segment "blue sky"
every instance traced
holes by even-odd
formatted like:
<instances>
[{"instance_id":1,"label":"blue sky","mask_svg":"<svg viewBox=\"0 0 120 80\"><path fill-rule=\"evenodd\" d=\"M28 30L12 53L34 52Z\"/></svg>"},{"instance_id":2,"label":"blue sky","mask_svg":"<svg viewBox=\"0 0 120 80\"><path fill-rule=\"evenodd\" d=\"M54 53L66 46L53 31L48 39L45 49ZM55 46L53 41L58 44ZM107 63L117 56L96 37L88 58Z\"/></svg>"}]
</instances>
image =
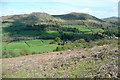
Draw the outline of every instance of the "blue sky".
<instances>
[{"instance_id":1,"label":"blue sky","mask_svg":"<svg viewBox=\"0 0 120 80\"><path fill-rule=\"evenodd\" d=\"M1 7L0 5L0 16L12 15L19 14L28 14L34 12L45 12L53 15L60 14L64 14L72 12L87 13L95 16L101 18L109 17L114 16L118 16L118 10L117 12L118 2L120 0L1 0L0 3Z\"/></svg>"}]
</instances>

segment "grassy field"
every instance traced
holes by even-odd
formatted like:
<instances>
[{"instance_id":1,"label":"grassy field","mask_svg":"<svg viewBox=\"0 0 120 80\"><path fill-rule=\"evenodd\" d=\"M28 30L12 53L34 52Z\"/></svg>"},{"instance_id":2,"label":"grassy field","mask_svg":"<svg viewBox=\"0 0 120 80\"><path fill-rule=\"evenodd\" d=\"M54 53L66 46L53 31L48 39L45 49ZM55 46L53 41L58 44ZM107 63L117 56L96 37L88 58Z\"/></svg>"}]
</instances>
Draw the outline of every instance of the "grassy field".
<instances>
[{"instance_id":1,"label":"grassy field","mask_svg":"<svg viewBox=\"0 0 120 80\"><path fill-rule=\"evenodd\" d=\"M8 27L12 24L4 24L0 26L1 27L5 28L5 30L4 28L2 33L4 34L5 33L11 33L17 36L45 36L43 35L48 36L56 36L54 37L60 36L60 33L57 31L46 31L32 30L17 30L17 28L12 29L14 28L6 28L7 27ZM98 32L103 32L105 31L101 28L97 28L93 27L95 28L84 26L86 25L65 25L61 27L66 27L77 28L79 31L84 32L93 32L91 31Z\"/></svg>"},{"instance_id":2,"label":"grassy field","mask_svg":"<svg viewBox=\"0 0 120 80\"><path fill-rule=\"evenodd\" d=\"M5 42L2 44L4 44L3 48L10 51L20 51L21 49L25 49L30 51L33 52L52 52L55 48L56 50L57 45L55 44L48 44L52 41L54 40L27 40L27 41L13 42L9 43Z\"/></svg>"},{"instance_id":3,"label":"grassy field","mask_svg":"<svg viewBox=\"0 0 120 80\"><path fill-rule=\"evenodd\" d=\"M100 28L91 28L84 25L79 25L81 26L77 25L65 25L61 27L67 27L76 28L80 31L85 32L87 31L88 32L94 31L99 32L104 32L104 30Z\"/></svg>"},{"instance_id":4,"label":"grassy field","mask_svg":"<svg viewBox=\"0 0 120 80\"><path fill-rule=\"evenodd\" d=\"M11 23L7 23L0 25L0 27L7 27L11 25Z\"/></svg>"},{"instance_id":5,"label":"grassy field","mask_svg":"<svg viewBox=\"0 0 120 80\"><path fill-rule=\"evenodd\" d=\"M25 29L23 28L27 26L21 25L23 26L18 27L16 23L16 25L12 25L11 23L5 23L1 25L0 26L1 27L3 28L1 30L0 28L0 33L8 35L6 34L12 34L12 36L18 36L27 37L25 36L30 37L34 37L38 36L43 37L48 36L48 37L52 36L55 37L60 36L60 33L58 31L54 31L54 30L49 31L43 30L45 31L41 30L36 30L32 29L34 30L29 29ZM14 26L14 28L12 27L9 26Z\"/></svg>"},{"instance_id":6,"label":"grassy field","mask_svg":"<svg viewBox=\"0 0 120 80\"><path fill-rule=\"evenodd\" d=\"M34 36L32 37L37 36L59 36L60 35L58 31L46 31L32 30L21 30L17 31L11 28L7 29L2 31L4 32L1 33L5 34L3 33L9 33L13 34L17 36Z\"/></svg>"},{"instance_id":7,"label":"grassy field","mask_svg":"<svg viewBox=\"0 0 120 80\"><path fill-rule=\"evenodd\" d=\"M2 50L2 42L0 40L0 50Z\"/></svg>"},{"instance_id":8,"label":"grassy field","mask_svg":"<svg viewBox=\"0 0 120 80\"><path fill-rule=\"evenodd\" d=\"M53 52L53 50L55 50L57 46L58 45L53 44L52 45L48 45L38 46L28 48L28 50L35 52Z\"/></svg>"},{"instance_id":9,"label":"grassy field","mask_svg":"<svg viewBox=\"0 0 120 80\"><path fill-rule=\"evenodd\" d=\"M8 41L10 36L11 39L15 37L15 39L18 37L22 37L27 41L12 42L8 43L10 42L3 42L3 50L11 51L15 53L19 53L21 51L27 50L33 53L34 52L36 53L51 52L56 49L58 45L56 44L48 44L54 40L49 40L52 38L52 39L58 37L62 35L62 34L58 32L60 31L54 30L36 30L32 29L34 30L28 29L21 29L21 27L25 27L24 25L20 27L15 26L13 26L17 28L9 27L13 24L7 23L9 24L4 24L1 26L3 29L2 33L3 35L6 34L4 35L9 37L5 39L7 40L8 38ZM94 33L91 31L101 32L105 31L100 28L94 28L88 27L84 25L65 25L61 27L69 27L76 28L80 31L88 34ZM65 31L62 32L66 33L75 34L80 34L81 36L81 33L77 33ZM26 37L33 37L31 38L35 40L27 40ZM38 41L36 37L40 37L41 39L41 41L40 38ZM48 40L42 40L42 39L50 39Z\"/></svg>"}]
</instances>

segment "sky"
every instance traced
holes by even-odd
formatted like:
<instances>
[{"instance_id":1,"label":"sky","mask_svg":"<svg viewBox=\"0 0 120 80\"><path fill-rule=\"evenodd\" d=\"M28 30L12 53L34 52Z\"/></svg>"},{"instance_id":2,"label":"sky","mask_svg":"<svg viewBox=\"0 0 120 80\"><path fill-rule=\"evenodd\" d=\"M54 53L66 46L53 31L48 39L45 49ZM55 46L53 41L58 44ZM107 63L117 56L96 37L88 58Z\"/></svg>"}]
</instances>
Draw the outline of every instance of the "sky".
<instances>
[{"instance_id":1,"label":"sky","mask_svg":"<svg viewBox=\"0 0 120 80\"><path fill-rule=\"evenodd\" d=\"M49 14L54 15L66 14L72 12L87 13L95 16L99 18L104 18L109 17L118 16L118 4L119 0L0 0L0 16L14 15L19 14L28 14L34 12L45 12Z\"/></svg>"}]
</instances>

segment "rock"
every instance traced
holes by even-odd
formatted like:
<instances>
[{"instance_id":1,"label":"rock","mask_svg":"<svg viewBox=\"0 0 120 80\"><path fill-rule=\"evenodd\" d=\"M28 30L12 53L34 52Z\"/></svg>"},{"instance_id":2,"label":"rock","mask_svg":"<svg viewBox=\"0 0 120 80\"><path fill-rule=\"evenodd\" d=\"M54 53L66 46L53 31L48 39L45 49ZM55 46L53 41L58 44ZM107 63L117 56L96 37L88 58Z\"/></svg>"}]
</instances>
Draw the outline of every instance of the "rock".
<instances>
[{"instance_id":1,"label":"rock","mask_svg":"<svg viewBox=\"0 0 120 80\"><path fill-rule=\"evenodd\" d=\"M118 52L118 50L115 50L115 52Z\"/></svg>"},{"instance_id":2,"label":"rock","mask_svg":"<svg viewBox=\"0 0 120 80\"><path fill-rule=\"evenodd\" d=\"M86 58L87 57L83 55L82 58Z\"/></svg>"},{"instance_id":3,"label":"rock","mask_svg":"<svg viewBox=\"0 0 120 80\"><path fill-rule=\"evenodd\" d=\"M56 54L59 55L59 53Z\"/></svg>"},{"instance_id":4,"label":"rock","mask_svg":"<svg viewBox=\"0 0 120 80\"><path fill-rule=\"evenodd\" d=\"M111 78L111 75L109 74L105 74L105 78Z\"/></svg>"},{"instance_id":5,"label":"rock","mask_svg":"<svg viewBox=\"0 0 120 80\"><path fill-rule=\"evenodd\" d=\"M120 78L120 73L119 74L118 72L117 77Z\"/></svg>"},{"instance_id":6,"label":"rock","mask_svg":"<svg viewBox=\"0 0 120 80\"><path fill-rule=\"evenodd\" d=\"M60 53L61 56L63 53Z\"/></svg>"},{"instance_id":7,"label":"rock","mask_svg":"<svg viewBox=\"0 0 120 80\"><path fill-rule=\"evenodd\" d=\"M102 52L97 52L95 53L100 54Z\"/></svg>"},{"instance_id":8,"label":"rock","mask_svg":"<svg viewBox=\"0 0 120 80\"><path fill-rule=\"evenodd\" d=\"M92 55L93 58L97 58L97 55Z\"/></svg>"},{"instance_id":9,"label":"rock","mask_svg":"<svg viewBox=\"0 0 120 80\"><path fill-rule=\"evenodd\" d=\"M98 58L102 60L106 57L105 56L101 54L102 55L98 55Z\"/></svg>"}]
</instances>

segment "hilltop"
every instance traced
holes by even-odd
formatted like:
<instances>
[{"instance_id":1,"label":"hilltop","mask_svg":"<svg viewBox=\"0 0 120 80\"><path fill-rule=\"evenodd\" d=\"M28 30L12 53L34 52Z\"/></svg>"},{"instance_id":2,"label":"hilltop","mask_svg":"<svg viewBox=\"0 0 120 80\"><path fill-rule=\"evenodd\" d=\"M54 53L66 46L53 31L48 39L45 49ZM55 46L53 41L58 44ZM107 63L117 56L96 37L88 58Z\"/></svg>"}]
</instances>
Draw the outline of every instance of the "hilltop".
<instances>
[{"instance_id":1,"label":"hilltop","mask_svg":"<svg viewBox=\"0 0 120 80\"><path fill-rule=\"evenodd\" d=\"M104 22L104 21L94 16L87 14L83 13L79 13L74 12L70 13L61 15L52 15L55 17L60 18L66 20L92 20L97 21Z\"/></svg>"},{"instance_id":2,"label":"hilltop","mask_svg":"<svg viewBox=\"0 0 120 80\"><path fill-rule=\"evenodd\" d=\"M11 22L13 22L17 20L18 21L20 21L28 24L32 22L33 23L40 24L55 23L53 22L61 23L66 21L64 20L76 20L80 21L78 20L84 21L82 20L91 21L104 22L106 22L94 16L88 14L82 13L78 13L74 12L62 15L51 15L47 13L38 12L34 12L30 14L13 15L9 16L5 16L1 17L3 21L4 22L8 22L6 21Z\"/></svg>"},{"instance_id":3,"label":"hilltop","mask_svg":"<svg viewBox=\"0 0 120 80\"><path fill-rule=\"evenodd\" d=\"M102 19L107 21L108 20L116 20L117 22L118 18L119 17L110 17L106 18L104 18Z\"/></svg>"},{"instance_id":4,"label":"hilltop","mask_svg":"<svg viewBox=\"0 0 120 80\"><path fill-rule=\"evenodd\" d=\"M13 15L9 16L5 16L1 17L4 23L5 22L14 22L19 23L17 22L31 25L32 23L32 25L35 24L46 24L50 23L48 24L52 23L51 24L56 22L60 22L65 21L59 18L56 18L46 13L38 12L34 12L30 14Z\"/></svg>"}]
</instances>

